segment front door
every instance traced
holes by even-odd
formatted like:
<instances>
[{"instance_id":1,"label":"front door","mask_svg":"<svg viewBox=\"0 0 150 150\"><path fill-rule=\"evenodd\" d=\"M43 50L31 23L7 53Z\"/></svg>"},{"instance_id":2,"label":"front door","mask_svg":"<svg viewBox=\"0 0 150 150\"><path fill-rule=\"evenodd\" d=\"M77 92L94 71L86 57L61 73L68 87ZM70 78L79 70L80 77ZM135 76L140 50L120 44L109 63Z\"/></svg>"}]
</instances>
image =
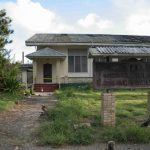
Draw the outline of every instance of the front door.
<instances>
[{"instance_id":1,"label":"front door","mask_svg":"<svg viewBox=\"0 0 150 150\"><path fill-rule=\"evenodd\" d=\"M43 67L43 73L44 83L52 82L52 64L44 64Z\"/></svg>"}]
</instances>

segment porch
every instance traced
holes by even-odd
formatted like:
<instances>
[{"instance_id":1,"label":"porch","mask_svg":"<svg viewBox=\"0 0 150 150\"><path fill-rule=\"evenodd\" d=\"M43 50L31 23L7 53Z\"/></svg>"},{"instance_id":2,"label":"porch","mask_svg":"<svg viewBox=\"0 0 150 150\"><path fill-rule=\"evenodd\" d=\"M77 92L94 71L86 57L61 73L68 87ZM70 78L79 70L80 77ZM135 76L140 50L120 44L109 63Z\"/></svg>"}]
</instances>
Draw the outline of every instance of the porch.
<instances>
[{"instance_id":1,"label":"porch","mask_svg":"<svg viewBox=\"0 0 150 150\"><path fill-rule=\"evenodd\" d=\"M57 89L59 88L60 79L61 79L64 74L64 70L65 64L64 66L65 60L66 55L60 52L53 49L48 48L44 48L44 49L37 50L37 51L26 56L28 58L32 60L33 60L33 88L34 92L52 92Z\"/></svg>"}]
</instances>

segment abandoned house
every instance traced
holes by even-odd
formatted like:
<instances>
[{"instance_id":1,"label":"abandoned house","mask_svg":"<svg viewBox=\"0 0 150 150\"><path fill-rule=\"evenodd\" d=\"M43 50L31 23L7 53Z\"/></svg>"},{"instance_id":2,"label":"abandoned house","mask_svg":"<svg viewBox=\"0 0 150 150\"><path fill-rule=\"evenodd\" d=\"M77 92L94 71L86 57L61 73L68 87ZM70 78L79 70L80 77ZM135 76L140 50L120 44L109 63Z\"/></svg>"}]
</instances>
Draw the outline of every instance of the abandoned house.
<instances>
[{"instance_id":1,"label":"abandoned house","mask_svg":"<svg viewBox=\"0 0 150 150\"><path fill-rule=\"evenodd\" d=\"M59 84L64 83L75 83L92 82L94 75L94 84L95 88L112 87L122 87L139 86L145 87L150 85L150 36L140 36L122 35L88 34L35 34L25 42L27 46L36 46L36 51L32 53L25 56L33 61L33 83L35 92L49 92L55 90Z\"/></svg>"}]
</instances>

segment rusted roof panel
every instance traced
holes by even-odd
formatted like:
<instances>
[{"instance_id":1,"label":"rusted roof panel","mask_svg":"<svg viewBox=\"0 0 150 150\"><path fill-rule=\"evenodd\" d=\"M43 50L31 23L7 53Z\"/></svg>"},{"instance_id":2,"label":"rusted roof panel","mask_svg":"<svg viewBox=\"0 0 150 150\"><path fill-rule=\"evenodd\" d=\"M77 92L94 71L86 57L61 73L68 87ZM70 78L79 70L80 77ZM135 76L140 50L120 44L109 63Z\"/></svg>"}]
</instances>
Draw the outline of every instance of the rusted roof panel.
<instances>
[{"instance_id":1,"label":"rusted roof panel","mask_svg":"<svg viewBox=\"0 0 150 150\"><path fill-rule=\"evenodd\" d=\"M98 46L100 47L90 48L89 49L89 57L104 56L115 56L115 55L117 56L122 55L120 56L127 55L136 55L141 56L139 55L144 56L150 56L150 47L146 46Z\"/></svg>"}]
</instances>

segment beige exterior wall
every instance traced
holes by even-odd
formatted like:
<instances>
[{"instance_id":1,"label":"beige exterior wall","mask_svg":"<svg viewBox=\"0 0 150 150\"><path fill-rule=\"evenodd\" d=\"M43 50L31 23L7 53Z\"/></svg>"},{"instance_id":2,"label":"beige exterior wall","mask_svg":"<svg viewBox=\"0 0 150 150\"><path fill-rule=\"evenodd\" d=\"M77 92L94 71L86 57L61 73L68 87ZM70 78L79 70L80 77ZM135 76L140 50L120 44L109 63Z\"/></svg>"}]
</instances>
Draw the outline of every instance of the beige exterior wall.
<instances>
[{"instance_id":1,"label":"beige exterior wall","mask_svg":"<svg viewBox=\"0 0 150 150\"><path fill-rule=\"evenodd\" d=\"M43 64L47 63L52 64L52 82L55 83L59 83L78 82L92 82L93 72L92 68L93 69L92 65L93 61L92 59L88 59L88 67L87 72L75 73L69 73L68 70L68 49L74 49L78 50L83 49L88 49L88 47L82 46L68 46L70 47L62 46L52 46L54 47L49 47L56 50L60 52L65 54L66 56L66 58L64 59L57 58L51 59L45 58L37 59L33 61L33 80L37 83L43 83ZM41 48L40 46L36 48L38 49L37 50L45 47L42 46Z\"/></svg>"},{"instance_id":2,"label":"beige exterior wall","mask_svg":"<svg viewBox=\"0 0 150 150\"><path fill-rule=\"evenodd\" d=\"M27 71L22 71L22 80L23 86L24 84L27 89Z\"/></svg>"}]
</instances>

